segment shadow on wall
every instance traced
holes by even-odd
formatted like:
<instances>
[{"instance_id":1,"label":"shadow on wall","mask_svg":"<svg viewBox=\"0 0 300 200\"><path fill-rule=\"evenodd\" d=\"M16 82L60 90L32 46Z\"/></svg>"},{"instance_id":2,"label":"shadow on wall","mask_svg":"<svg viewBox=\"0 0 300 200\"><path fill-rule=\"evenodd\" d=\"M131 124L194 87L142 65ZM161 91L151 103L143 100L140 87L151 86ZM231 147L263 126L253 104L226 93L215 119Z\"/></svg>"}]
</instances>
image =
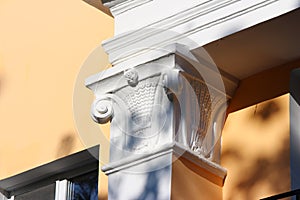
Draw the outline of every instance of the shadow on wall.
<instances>
[{"instance_id":1,"label":"shadow on wall","mask_svg":"<svg viewBox=\"0 0 300 200\"><path fill-rule=\"evenodd\" d=\"M71 153L74 146L75 140L74 136L75 134L71 132L70 133L66 133L63 137L59 145L56 155L58 158L69 155Z\"/></svg>"},{"instance_id":2,"label":"shadow on wall","mask_svg":"<svg viewBox=\"0 0 300 200\"><path fill-rule=\"evenodd\" d=\"M289 140L287 137L282 143L282 147L278 150L277 155L271 158L269 157L258 156L249 168L249 171L246 172L247 175L240 179L238 183L234 187L235 191L239 191L239 196L242 196L242 199L246 200L250 200L254 199L253 193L257 192L258 186L261 185L271 188L272 191L286 192L290 186L289 179L290 174L289 169L289 157L287 156L289 153ZM233 157L238 161L245 159L245 158L237 153L233 154L234 150L231 150L231 152L225 152L224 157L229 156ZM236 198L235 194L231 193L228 199L231 200L237 199ZM268 196L262 196L263 198Z\"/></svg>"},{"instance_id":3,"label":"shadow on wall","mask_svg":"<svg viewBox=\"0 0 300 200\"><path fill-rule=\"evenodd\" d=\"M242 139L240 138L236 140L234 145L227 146L222 153L222 162L235 164L238 168L239 172L234 172L236 177L231 179L231 182L226 184L232 184L227 196L226 200L234 200L238 199L249 200L256 199L258 194L261 198L268 196L270 192L274 192L276 194L288 191L290 187L290 172L289 165L290 161L289 152L289 130L271 131L267 130L275 124L282 123L281 113L286 111L285 110L275 99L255 106L255 109L252 109L247 118L243 119L250 126L241 128L241 130L250 128L251 130L246 130ZM272 153L270 154L263 152L264 146L272 147ZM261 128L258 133L253 132L258 129L251 129L258 121ZM245 145L242 150L238 142L243 142ZM271 142L277 139L276 144ZM235 129L239 125L233 125ZM268 194L264 196L260 196L262 194ZM260 151L256 151L259 147ZM252 136L256 133L255 137ZM229 174L231 169L229 168Z\"/></svg>"},{"instance_id":4,"label":"shadow on wall","mask_svg":"<svg viewBox=\"0 0 300 200\"><path fill-rule=\"evenodd\" d=\"M102 197L99 193L98 195L98 200L107 200L108 199L108 195L102 195Z\"/></svg>"},{"instance_id":5,"label":"shadow on wall","mask_svg":"<svg viewBox=\"0 0 300 200\"><path fill-rule=\"evenodd\" d=\"M265 122L269 120L273 117L278 113L280 112L280 106L275 101L271 101L259 106L262 108L258 109L258 105L256 105L256 106L253 118L259 120L261 120L261 122Z\"/></svg>"},{"instance_id":6,"label":"shadow on wall","mask_svg":"<svg viewBox=\"0 0 300 200\"><path fill-rule=\"evenodd\" d=\"M2 93L1 94L3 86L4 80L3 82L4 77L2 73L1 75L1 65L0 68L0 96Z\"/></svg>"}]
</instances>

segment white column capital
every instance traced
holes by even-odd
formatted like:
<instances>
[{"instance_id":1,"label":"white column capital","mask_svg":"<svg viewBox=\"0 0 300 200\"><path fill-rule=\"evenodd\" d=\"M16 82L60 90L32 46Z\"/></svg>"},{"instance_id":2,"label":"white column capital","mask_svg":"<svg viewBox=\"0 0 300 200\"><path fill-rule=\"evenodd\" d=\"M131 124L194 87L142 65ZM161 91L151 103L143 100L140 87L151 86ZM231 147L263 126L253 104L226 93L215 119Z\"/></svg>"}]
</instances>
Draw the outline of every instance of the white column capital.
<instances>
[{"instance_id":1,"label":"white column capital","mask_svg":"<svg viewBox=\"0 0 300 200\"><path fill-rule=\"evenodd\" d=\"M159 148L163 145L174 142L178 142L187 147L196 154L200 155L219 163L219 147L215 148L215 146L219 141L221 134L227 101L230 97L226 94L222 76L204 54L199 61L185 46L174 44L157 50L152 49L145 53L128 60L88 78L85 84L94 92L96 97L91 110L92 119L99 123L105 123L111 121L111 153L110 157L112 162L123 158L142 153L148 153L153 150Z\"/></svg>"}]
</instances>

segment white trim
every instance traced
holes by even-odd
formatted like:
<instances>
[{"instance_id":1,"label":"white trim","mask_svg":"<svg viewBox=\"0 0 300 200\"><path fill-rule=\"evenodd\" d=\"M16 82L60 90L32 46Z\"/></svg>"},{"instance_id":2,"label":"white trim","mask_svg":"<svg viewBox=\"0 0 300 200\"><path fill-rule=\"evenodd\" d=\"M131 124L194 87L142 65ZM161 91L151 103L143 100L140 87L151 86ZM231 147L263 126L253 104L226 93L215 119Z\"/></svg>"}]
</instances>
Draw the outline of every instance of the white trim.
<instances>
[{"instance_id":1,"label":"white trim","mask_svg":"<svg viewBox=\"0 0 300 200\"><path fill-rule=\"evenodd\" d=\"M74 194L74 183L73 183L69 181L68 182L67 195L67 199L72 199Z\"/></svg>"},{"instance_id":2,"label":"white trim","mask_svg":"<svg viewBox=\"0 0 300 200\"><path fill-rule=\"evenodd\" d=\"M227 170L221 166L195 153L177 142L173 142L175 143L170 143L165 145L160 148L148 153L142 154L137 154L120 160L115 162L110 163L102 167L102 171L107 175L129 168L154 159L173 152L176 155L181 155L188 160L198 166L213 174L220 179L224 180L227 174Z\"/></svg>"},{"instance_id":3,"label":"white trim","mask_svg":"<svg viewBox=\"0 0 300 200\"><path fill-rule=\"evenodd\" d=\"M152 0L121 0L117 0L115 1L110 2L103 4L108 7L109 7L111 12L112 12L113 16L116 16L134 8L135 8L149 2L154 1Z\"/></svg>"},{"instance_id":4,"label":"white trim","mask_svg":"<svg viewBox=\"0 0 300 200\"><path fill-rule=\"evenodd\" d=\"M135 154L129 157L127 157L118 161L110 163L104 166L103 166L101 170L107 175L129 168L154 159L170 153L172 152L172 149L175 144L173 143L169 143L171 144L167 144L154 151L148 153L140 154Z\"/></svg>"},{"instance_id":5,"label":"white trim","mask_svg":"<svg viewBox=\"0 0 300 200\"><path fill-rule=\"evenodd\" d=\"M128 32L127 34L123 35L118 35L111 39L107 40L103 42L103 46L108 53L109 53L123 47L125 45L130 45L140 41L151 36L158 34L163 30L170 30L180 25L188 23L192 20L198 17L201 17L208 14L213 11L217 10L237 2L240 0L216 0L214 1L206 1L194 7L185 10L181 12L158 21L143 27L139 29L132 32ZM130 23L130 21L127 22Z\"/></svg>"},{"instance_id":6,"label":"white trim","mask_svg":"<svg viewBox=\"0 0 300 200\"><path fill-rule=\"evenodd\" d=\"M9 199L6 197L1 193L0 194L0 200L14 200L14 196L13 196L10 198Z\"/></svg>"},{"instance_id":7,"label":"white trim","mask_svg":"<svg viewBox=\"0 0 300 200\"><path fill-rule=\"evenodd\" d=\"M140 65L145 64L146 68L139 69L140 79L142 79L153 75L159 73L159 70L156 70L156 68L161 68L162 65L153 63L153 62L163 58L167 59L167 57L171 55L180 56L187 60L191 61L191 63L197 63L198 61L194 55L190 53L187 47L182 45L176 44L170 44L170 45L157 49L150 49L140 50L142 53L133 57L133 58L126 60L122 63L99 73L91 76L86 79L85 84L86 86L94 91L99 88L99 84L96 84L101 81L101 95L109 91L115 90L127 84L126 82L122 83L120 80L120 76L122 76L122 72L126 70ZM213 70L206 66L199 65L199 69L207 76L205 77L212 77L209 81L207 78L207 85L211 79L212 80L218 80L219 75L221 75L226 89L226 97L231 99L238 85L238 81L233 79L226 74L217 72ZM220 88L212 82L212 87L218 90L222 90L224 88ZM169 65L163 65L174 69L177 67L171 64ZM118 80L119 85L113 84L110 83L115 81ZM100 91L97 90L97 95L100 95ZM147 63L153 61L148 67ZM159 62L162 63L163 61Z\"/></svg>"},{"instance_id":8,"label":"white trim","mask_svg":"<svg viewBox=\"0 0 300 200\"><path fill-rule=\"evenodd\" d=\"M68 181L67 180L64 180L60 181L56 181L55 197L55 200L67 200L68 185Z\"/></svg>"},{"instance_id":9,"label":"white trim","mask_svg":"<svg viewBox=\"0 0 300 200\"><path fill-rule=\"evenodd\" d=\"M181 156L185 158L196 165L210 172L218 177L223 180L224 180L227 174L227 170L220 165L214 162L213 162L206 158L202 156L197 154L188 148L177 142L176 142L173 148L175 155Z\"/></svg>"},{"instance_id":10,"label":"white trim","mask_svg":"<svg viewBox=\"0 0 300 200\"><path fill-rule=\"evenodd\" d=\"M138 49L142 47L157 48L176 42L185 44L183 39L187 37L195 42L195 44L186 44L192 49L199 47L226 36L288 12L299 7L300 5L298 0L227 0L214 0L202 2L201 4L194 6L176 14L172 15L149 24L143 22L142 16L136 15L133 11L125 16L121 16L116 20L116 24L122 24L122 34L104 42L103 47L109 55L110 61L113 65L121 63L123 58L128 57L136 53L133 49ZM167 31L172 31L178 35L167 34ZM153 9L149 5L146 9ZM155 11L150 10L149 13L154 13ZM134 30L131 32L124 33L129 30ZM135 24L131 22L134 20ZM136 20L138 18L142 19Z\"/></svg>"}]
</instances>

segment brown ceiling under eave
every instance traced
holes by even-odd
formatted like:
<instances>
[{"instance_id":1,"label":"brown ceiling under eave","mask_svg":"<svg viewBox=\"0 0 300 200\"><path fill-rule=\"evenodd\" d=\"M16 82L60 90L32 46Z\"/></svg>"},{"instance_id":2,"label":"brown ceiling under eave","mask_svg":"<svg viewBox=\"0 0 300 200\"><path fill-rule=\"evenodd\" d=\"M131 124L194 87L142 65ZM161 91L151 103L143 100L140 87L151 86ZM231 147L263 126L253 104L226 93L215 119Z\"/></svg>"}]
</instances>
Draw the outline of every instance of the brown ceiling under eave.
<instances>
[{"instance_id":1,"label":"brown ceiling under eave","mask_svg":"<svg viewBox=\"0 0 300 200\"><path fill-rule=\"evenodd\" d=\"M219 68L240 80L244 79L258 73L299 59L300 57L300 9L297 9L280 16L246 29L205 45L204 47Z\"/></svg>"},{"instance_id":2,"label":"brown ceiling under eave","mask_svg":"<svg viewBox=\"0 0 300 200\"><path fill-rule=\"evenodd\" d=\"M102 4L101 0L82 0L85 2L100 10L108 15L112 17L112 15L108 7L106 7Z\"/></svg>"}]
</instances>

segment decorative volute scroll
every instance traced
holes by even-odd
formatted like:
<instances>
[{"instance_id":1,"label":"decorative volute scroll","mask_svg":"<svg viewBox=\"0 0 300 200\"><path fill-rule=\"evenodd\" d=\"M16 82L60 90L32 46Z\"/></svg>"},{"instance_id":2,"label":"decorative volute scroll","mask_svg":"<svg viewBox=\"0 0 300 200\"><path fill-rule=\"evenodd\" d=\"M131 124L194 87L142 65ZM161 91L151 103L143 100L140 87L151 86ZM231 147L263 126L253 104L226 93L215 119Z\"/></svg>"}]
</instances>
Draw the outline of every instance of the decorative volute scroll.
<instances>
[{"instance_id":1,"label":"decorative volute scroll","mask_svg":"<svg viewBox=\"0 0 300 200\"><path fill-rule=\"evenodd\" d=\"M220 133L223 123L224 112L227 99L224 93L219 86L215 85L205 78L201 72L202 66L196 70L197 61L185 48L177 44L173 50L162 52L159 57L153 58L149 57L149 61L136 66L114 67L88 79L86 83L88 88L92 89L96 97L92 105L91 114L95 122L102 123L111 122L111 134L110 161L116 161L134 154L141 154L148 153L163 146L174 142L178 142L187 147L195 153L218 163L218 153L214 148L220 137ZM205 76L211 78L218 78L216 72L205 69Z\"/></svg>"},{"instance_id":2,"label":"decorative volute scroll","mask_svg":"<svg viewBox=\"0 0 300 200\"><path fill-rule=\"evenodd\" d=\"M94 121L99 123L101 124L106 123L111 120L111 119L113 115L113 110L111 100L107 98L102 98L104 99L97 99L93 104L91 114L92 112L92 117Z\"/></svg>"}]
</instances>

